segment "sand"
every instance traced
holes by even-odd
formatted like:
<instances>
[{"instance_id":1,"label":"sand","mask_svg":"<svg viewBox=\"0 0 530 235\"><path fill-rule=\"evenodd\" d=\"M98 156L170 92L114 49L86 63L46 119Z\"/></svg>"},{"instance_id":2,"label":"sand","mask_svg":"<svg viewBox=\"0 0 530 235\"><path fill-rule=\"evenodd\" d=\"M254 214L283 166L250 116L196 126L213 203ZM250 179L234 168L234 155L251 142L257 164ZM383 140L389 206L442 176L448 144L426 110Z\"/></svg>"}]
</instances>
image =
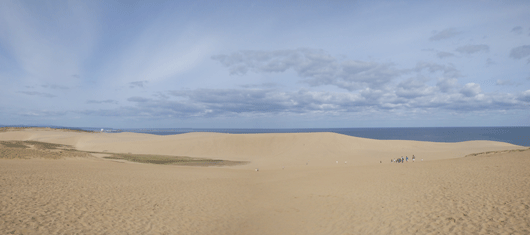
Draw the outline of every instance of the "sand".
<instances>
[{"instance_id":1,"label":"sand","mask_svg":"<svg viewBox=\"0 0 530 235\"><path fill-rule=\"evenodd\" d=\"M145 164L107 160L97 155L65 157L57 159L34 157L27 159L0 159L0 234L279 234L530 234L530 151L525 147L490 141L471 141L459 143L437 143L413 141L384 141L359 138L330 133L232 135L213 133L194 133L170 136L159 136L130 133L89 133L36 129L0 131L0 140L27 140L68 145L84 151L170 155L209 158L251 162L238 166L208 167ZM413 154L417 157L416 161L401 164L390 163L390 159Z\"/></svg>"}]
</instances>

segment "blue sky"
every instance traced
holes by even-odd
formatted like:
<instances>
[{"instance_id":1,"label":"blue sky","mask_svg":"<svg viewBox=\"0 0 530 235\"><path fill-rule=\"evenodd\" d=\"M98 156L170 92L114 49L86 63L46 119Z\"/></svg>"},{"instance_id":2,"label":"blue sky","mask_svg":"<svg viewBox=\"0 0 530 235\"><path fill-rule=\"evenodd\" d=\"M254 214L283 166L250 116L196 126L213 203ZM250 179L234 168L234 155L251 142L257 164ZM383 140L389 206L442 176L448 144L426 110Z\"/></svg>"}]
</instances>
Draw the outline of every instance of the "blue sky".
<instances>
[{"instance_id":1,"label":"blue sky","mask_svg":"<svg viewBox=\"0 0 530 235\"><path fill-rule=\"evenodd\" d=\"M4 1L0 3L0 125L51 125L89 127L138 128L290 128L361 127L515 126L530 126L530 1L293 1L289 3L266 1L188 1Z\"/></svg>"}]
</instances>

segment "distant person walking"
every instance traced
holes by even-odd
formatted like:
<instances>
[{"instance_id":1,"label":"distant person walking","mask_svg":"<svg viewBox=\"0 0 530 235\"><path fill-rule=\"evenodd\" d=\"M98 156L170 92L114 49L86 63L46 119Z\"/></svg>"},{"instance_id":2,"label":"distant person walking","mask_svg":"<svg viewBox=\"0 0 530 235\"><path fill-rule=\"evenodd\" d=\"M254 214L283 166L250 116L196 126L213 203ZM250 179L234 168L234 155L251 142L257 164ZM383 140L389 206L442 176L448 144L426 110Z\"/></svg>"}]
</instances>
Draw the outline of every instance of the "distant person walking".
<instances>
[{"instance_id":1,"label":"distant person walking","mask_svg":"<svg viewBox=\"0 0 530 235\"><path fill-rule=\"evenodd\" d=\"M404 163L404 159L405 158L401 157L401 163Z\"/></svg>"},{"instance_id":2,"label":"distant person walking","mask_svg":"<svg viewBox=\"0 0 530 235\"><path fill-rule=\"evenodd\" d=\"M412 157L412 161L415 162L415 156L413 155Z\"/></svg>"},{"instance_id":3,"label":"distant person walking","mask_svg":"<svg viewBox=\"0 0 530 235\"><path fill-rule=\"evenodd\" d=\"M406 162L408 162L408 156L406 156Z\"/></svg>"}]
</instances>

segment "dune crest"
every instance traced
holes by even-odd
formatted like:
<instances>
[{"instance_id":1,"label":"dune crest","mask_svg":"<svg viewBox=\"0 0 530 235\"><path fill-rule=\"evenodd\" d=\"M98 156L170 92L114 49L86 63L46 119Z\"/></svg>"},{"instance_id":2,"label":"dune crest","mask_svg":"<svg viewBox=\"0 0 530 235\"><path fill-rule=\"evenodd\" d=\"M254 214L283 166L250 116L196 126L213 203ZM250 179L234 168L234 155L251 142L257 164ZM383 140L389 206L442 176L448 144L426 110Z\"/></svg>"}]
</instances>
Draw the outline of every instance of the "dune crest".
<instances>
[{"instance_id":1,"label":"dune crest","mask_svg":"<svg viewBox=\"0 0 530 235\"><path fill-rule=\"evenodd\" d=\"M100 133L72 132L57 130L30 129L19 131L0 132L0 140L30 140L70 145L80 150L103 152L168 155L230 160L235 161L247 161L251 163L242 167L252 168L259 167L263 169L287 166L332 166L338 162L359 165L376 164L381 162L389 163L391 159L415 155L420 162L422 158L427 161L462 157L473 153L514 149L521 149L525 147L500 142L488 141L470 141L455 143L443 143L397 140L378 140L355 137L332 133L285 133L251 134L191 133L164 136L136 133Z\"/></svg>"}]
</instances>

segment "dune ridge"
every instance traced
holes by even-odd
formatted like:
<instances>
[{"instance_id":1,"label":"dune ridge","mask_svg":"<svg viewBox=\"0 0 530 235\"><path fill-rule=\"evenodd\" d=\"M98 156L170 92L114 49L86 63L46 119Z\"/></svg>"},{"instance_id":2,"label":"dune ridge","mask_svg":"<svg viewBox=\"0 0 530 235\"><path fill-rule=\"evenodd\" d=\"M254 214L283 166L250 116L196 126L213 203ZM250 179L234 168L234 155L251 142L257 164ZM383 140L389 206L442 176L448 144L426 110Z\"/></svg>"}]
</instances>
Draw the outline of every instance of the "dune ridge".
<instances>
[{"instance_id":1,"label":"dune ridge","mask_svg":"<svg viewBox=\"0 0 530 235\"><path fill-rule=\"evenodd\" d=\"M243 167L249 167L276 168L286 166L298 166L305 165L330 166L334 164L348 162L355 165L375 164L380 162L389 163L391 158L414 155L420 160L433 160L462 157L471 153L515 149L524 147L501 142L487 141L470 141L455 143L443 143L397 140L376 140L349 136L333 133L287 133L253 134L191 133L161 136L148 134L132 133L93 133L69 132L54 130L29 129L22 131L0 132L0 139L32 140L60 144L70 145L80 150L102 152L170 155L229 160L234 161L247 161L251 163Z\"/></svg>"}]
</instances>

